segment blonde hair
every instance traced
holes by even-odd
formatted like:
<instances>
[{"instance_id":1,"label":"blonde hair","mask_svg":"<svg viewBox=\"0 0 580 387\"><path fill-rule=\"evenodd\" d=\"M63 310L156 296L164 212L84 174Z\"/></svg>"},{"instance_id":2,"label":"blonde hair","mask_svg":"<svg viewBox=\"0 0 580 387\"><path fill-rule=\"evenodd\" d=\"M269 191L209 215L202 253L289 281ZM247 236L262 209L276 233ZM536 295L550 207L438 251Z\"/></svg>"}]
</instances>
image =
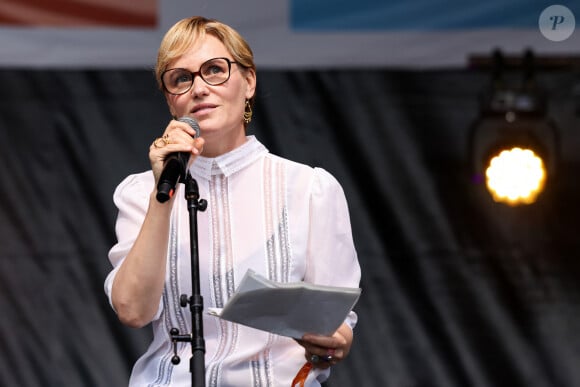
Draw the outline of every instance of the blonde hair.
<instances>
[{"instance_id":1,"label":"blonde hair","mask_svg":"<svg viewBox=\"0 0 580 387\"><path fill-rule=\"evenodd\" d=\"M216 20L198 16L194 16L179 21L168 30L163 39L159 48L155 70L155 74L158 86L163 91L163 87L161 77L171 62L183 55L197 40L204 38L206 34L210 34L222 42L235 61L240 66L245 69L252 69L255 73L256 69L251 48L244 38L235 30L231 27ZM254 105L255 94L250 100L250 106Z\"/></svg>"}]
</instances>

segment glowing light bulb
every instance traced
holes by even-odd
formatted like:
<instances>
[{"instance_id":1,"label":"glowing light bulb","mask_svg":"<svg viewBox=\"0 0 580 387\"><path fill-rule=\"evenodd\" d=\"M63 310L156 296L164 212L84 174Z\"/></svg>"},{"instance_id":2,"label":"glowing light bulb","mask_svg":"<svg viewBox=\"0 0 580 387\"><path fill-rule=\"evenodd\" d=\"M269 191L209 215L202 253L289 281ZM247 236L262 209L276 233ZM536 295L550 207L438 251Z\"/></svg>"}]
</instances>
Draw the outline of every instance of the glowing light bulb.
<instances>
[{"instance_id":1,"label":"glowing light bulb","mask_svg":"<svg viewBox=\"0 0 580 387\"><path fill-rule=\"evenodd\" d=\"M493 198L497 202L502 202L513 206L523 204L530 204L536 201L538 195L543 189L547 175L543 160L531 150L515 147L509 150L503 150L496 156L491 159L486 172L486 185Z\"/></svg>"}]
</instances>

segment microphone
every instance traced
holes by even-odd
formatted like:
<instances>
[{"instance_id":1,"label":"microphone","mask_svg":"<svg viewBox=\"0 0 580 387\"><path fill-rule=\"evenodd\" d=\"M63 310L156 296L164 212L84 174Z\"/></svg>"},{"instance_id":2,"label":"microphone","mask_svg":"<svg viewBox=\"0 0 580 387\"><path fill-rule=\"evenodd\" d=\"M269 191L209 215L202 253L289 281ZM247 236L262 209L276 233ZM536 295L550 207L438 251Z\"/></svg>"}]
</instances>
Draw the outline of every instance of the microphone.
<instances>
[{"instance_id":1,"label":"microphone","mask_svg":"<svg viewBox=\"0 0 580 387\"><path fill-rule=\"evenodd\" d=\"M174 195L176 184L183 180L187 166L191 154L187 152L175 152L168 155L166 159L164 168L158 181L156 198L161 204L167 201ZM190 117L185 116L176 120L189 124L195 131L194 139L200 136L200 129L196 120Z\"/></svg>"}]
</instances>

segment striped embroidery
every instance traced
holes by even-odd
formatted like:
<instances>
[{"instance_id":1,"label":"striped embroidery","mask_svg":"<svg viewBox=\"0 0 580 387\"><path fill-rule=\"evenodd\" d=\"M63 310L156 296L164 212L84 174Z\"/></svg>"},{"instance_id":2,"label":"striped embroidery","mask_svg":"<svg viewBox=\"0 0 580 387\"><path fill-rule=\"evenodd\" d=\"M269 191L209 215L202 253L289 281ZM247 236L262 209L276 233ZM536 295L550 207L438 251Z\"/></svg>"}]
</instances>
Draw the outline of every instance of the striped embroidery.
<instances>
[{"instance_id":1,"label":"striped embroidery","mask_svg":"<svg viewBox=\"0 0 580 387\"><path fill-rule=\"evenodd\" d=\"M276 281L288 282L289 274L290 247L287 213L286 180L285 166L275 158L267 156L264 160L263 169L263 177L264 213L266 249L269 279ZM264 350L259 363L252 363L253 375L261 378L254 381L255 386L273 386L272 366L270 355L270 350ZM274 335L269 334L266 349L270 347L276 339Z\"/></svg>"},{"instance_id":2,"label":"striped embroidery","mask_svg":"<svg viewBox=\"0 0 580 387\"><path fill-rule=\"evenodd\" d=\"M235 291L235 283L233 267L233 258L230 216L229 210L228 179L222 174L212 176L210 183L210 202L212 206L211 224L213 239L212 266L212 291L216 307L222 307ZM222 364L221 360L225 359L234 349L237 341L238 331L238 326L220 319L220 338L215 356L216 361L208 368L209 380L209 385L213 387L218 386L219 382Z\"/></svg>"},{"instance_id":3,"label":"striped embroidery","mask_svg":"<svg viewBox=\"0 0 580 387\"><path fill-rule=\"evenodd\" d=\"M290 250L287 211L286 182L286 175L284 165L273 157L266 157L264 160L264 180L265 218L266 244L266 248L268 264L268 278L275 281L287 282L289 277L289 270Z\"/></svg>"}]
</instances>

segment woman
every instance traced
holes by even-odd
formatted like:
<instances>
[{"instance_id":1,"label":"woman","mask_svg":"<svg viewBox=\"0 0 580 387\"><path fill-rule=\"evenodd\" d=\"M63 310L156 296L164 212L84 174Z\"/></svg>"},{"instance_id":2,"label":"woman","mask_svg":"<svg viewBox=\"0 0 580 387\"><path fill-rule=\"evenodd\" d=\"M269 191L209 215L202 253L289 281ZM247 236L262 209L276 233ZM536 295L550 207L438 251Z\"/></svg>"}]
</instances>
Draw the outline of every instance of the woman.
<instances>
[{"instance_id":1,"label":"woman","mask_svg":"<svg viewBox=\"0 0 580 387\"><path fill-rule=\"evenodd\" d=\"M156 68L157 81L165 95L172 117L191 117L199 123L201 135L195 139L193 127L176 119L170 121L162 134L149 148L150 171L129 176L115 189L114 200L119 210L116 228L118 243L110 250L109 258L114 268L105 281L106 293L121 322L132 327L142 327L152 322L154 337L148 350L137 362L131 374L130 386L190 386L191 378L187 361L171 365L172 349L169 332L174 326L183 333L192 331L189 309L179 306L179 295L191 293L189 219L185 201L179 192L163 204L155 199L155 190L167 156L175 152L190 153L188 170L199 185L200 196L208 201L208 208L198 218L201 293L206 307L223 307L249 268L273 281L286 282L304 281L324 285L359 287L360 270L352 239L347 206L342 188L329 173L272 155L254 136L246 136L246 126L250 122L256 87L256 71L251 50L243 38L229 26L199 16L179 21L168 31L160 46ZM305 335L300 341L275 335L222 320L204 313L203 326L206 348L206 382L208 386L289 386L307 360L312 367L303 385L316 387L329 376L329 367L347 357L352 341L356 315L352 312L333 336ZM190 343L177 343L181 359L190 359Z\"/></svg>"}]
</instances>

